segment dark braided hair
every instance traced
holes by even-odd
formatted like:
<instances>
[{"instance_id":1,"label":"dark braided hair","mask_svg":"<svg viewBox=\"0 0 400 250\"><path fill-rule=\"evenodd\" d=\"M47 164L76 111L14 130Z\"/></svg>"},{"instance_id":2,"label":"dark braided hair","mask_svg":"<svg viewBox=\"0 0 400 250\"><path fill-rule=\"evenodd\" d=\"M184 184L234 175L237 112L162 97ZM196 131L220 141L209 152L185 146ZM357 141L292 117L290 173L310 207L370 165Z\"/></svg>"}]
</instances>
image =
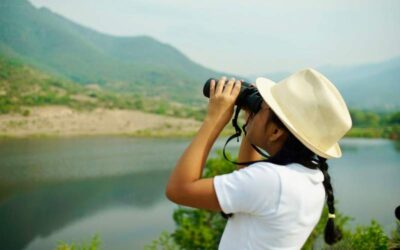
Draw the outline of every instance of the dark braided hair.
<instances>
[{"instance_id":1,"label":"dark braided hair","mask_svg":"<svg viewBox=\"0 0 400 250\"><path fill-rule=\"evenodd\" d=\"M319 168L322 172L324 176L323 186L324 184L324 186L327 199L327 205L329 214L334 216L335 215L334 199L333 188L332 188L330 176L328 172L328 165L325 158L318 156L319 160ZM334 217L333 218L329 217L325 228L324 237L326 243L330 245L334 244L342 239L342 234L339 228L335 226L334 219Z\"/></svg>"},{"instance_id":2,"label":"dark braided hair","mask_svg":"<svg viewBox=\"0 0 400 250\"><path fill-rule=\"evenodd\" d=\"M288 132L288 136L281 150L273 156L263 161L281 165L287 165L291 163L298 163L308 168L315 169L320 169L324 176L324 180L323 183L326 195L328 211L330 215L325 228L324 237L327 244L331 245L341 240L342 236L340 229L336 227L333 218L335 213L333 188L332 188L330 176L328 172L328 168L327 159L317 155L305 146L291 133L271 109L269 119L279 127L287 131ZM228 218L232 216L232 214L222 214L224 218Z\"/></svg>"}]
</instances>

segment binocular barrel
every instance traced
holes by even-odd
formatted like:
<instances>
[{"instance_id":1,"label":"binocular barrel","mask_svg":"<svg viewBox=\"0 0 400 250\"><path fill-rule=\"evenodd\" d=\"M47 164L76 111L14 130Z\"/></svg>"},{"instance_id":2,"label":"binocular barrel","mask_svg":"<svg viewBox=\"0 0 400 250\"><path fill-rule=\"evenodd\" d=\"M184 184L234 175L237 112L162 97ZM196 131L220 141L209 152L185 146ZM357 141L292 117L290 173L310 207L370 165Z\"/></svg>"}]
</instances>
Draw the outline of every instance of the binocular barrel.
<instances>
[{"instance_id":1,"label":"binocular barrel","mask_svg":"<svg viewBox=\"0 0 400 250\"><path fill-rule=\"evenodd\" d=\"M210 94L210 88L211 80L215 80L216 84L218 81L218 79L217 79L212 78L208 79L204 85L203 89L203 93L205 97L209 98ZM241 88L240 92L241 92L245 89L250 87L251 83L249 83L244 81L243 80L241 84ZM227 82L226 80L225 85Z\"/></svg>"},{"instance_id":2,"label":"binocular barrel","mask_svg":"<svg viewBox=\"0 0 400 250\"><path fill-rule=\"evenodd\" d=\"M242 81L241 86L240 92L235 102L235 105L240 106L240 108L242 108L247 110L255 114L256 113L260 110L263 99L262 98L256 87L251 85L251 83L246 82ZM219 81L216 79L211 78L205 82L203 89L203 95L209 98L210 94L210 85L212 80ZM226 81L225 84L227 83Z\"/></svg>"}]
</instances>

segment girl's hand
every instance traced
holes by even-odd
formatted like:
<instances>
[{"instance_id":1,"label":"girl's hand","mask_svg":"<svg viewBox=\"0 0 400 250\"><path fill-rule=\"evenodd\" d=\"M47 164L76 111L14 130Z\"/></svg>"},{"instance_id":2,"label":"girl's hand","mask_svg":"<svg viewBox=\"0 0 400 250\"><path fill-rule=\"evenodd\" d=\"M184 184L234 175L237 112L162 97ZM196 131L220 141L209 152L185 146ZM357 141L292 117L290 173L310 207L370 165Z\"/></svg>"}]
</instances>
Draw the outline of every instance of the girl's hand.
<instances>
[{"instance_id":1,"label":"girl's hand","mask_svg":"<svg viewBox=\"0 0 400 250\"><path fill-rule=\"evenodd\" d=\"M222 77L217 83L213 80L211 81L210 88L210 96L209 100L208 111L206 119L212 122L217 126L218 126L222 129L230 120L233 114L235 102L240 92L241 82L237 81L233 78L227 82L225 86L226 77Z\"/></svg>"}]
</instances>

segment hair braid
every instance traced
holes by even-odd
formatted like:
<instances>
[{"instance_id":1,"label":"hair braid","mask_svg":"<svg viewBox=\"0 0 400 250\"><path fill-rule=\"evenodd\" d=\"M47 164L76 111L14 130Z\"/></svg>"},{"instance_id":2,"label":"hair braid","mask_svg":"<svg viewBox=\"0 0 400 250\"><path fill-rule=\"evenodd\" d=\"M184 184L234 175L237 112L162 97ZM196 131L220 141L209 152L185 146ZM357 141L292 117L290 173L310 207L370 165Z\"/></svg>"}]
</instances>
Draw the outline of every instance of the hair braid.
<instances>
[{"instance_id":1,"label":"hair braid","mask_svg":"<svg viewBox=\"0 0 400 250\"><path fill-rule=\"evenodd\" d=\"M333 189L331 184L331 180L330 176L328 172L328 165L326 161L328 159L318 156L317 156L319 160L319 167L322 172L324 176L324 180L323 183L325 190L326 195L327 197L327 201L328 211L330 215L327 222L325 229L325 242L330 245L334 244L342 239L342 234L339 228L335 226L334 219L335 213Z\"/></svg>"}]
</instances>

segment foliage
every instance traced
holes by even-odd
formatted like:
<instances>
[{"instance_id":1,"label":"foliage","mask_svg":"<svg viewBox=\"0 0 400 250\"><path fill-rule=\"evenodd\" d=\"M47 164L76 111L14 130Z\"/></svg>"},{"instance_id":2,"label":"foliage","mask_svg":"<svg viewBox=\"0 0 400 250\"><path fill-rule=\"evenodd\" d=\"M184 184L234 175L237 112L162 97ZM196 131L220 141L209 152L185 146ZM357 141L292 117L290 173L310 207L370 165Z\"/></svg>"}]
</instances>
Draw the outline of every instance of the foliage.
<instances>
[{"instance_id":1,"label":"foliage","mask_svg":"<svg viewBox=\"0 0 400 250\"><path fill-rule=\"evenodd\" d=\"M367 111L363 111L351 109L353 110L350 110L351 119L352 117L353 126L360 127L377 127L379 124L381 120L381 116L375 113Z\"/></svg>"},{"instance_id":2,"label":"foliage","mask_svg":"<svg viewBox=\"0 0 400 250\"><path fill-rule=\"evenodd\" d=\"M204 67L192 61L179 51L173 47L146 36L128 37L119 37L103 34L78 25L45 9L37 9L28 1L2 0L0 11L0 54L16 57L40 69L83 85L96 84L105 89L121 92L139 93L148 98L160 96L168 100L174 100L188 104L201 103L203 99L202 94L202 83L211 76L218 76L222 74ZM0 77L7 76L6 73L0 73Z\"/></svg>"},{"instance_id":3,"label":"foliage","mask_svg":"<svg viewBox=\"0 0 400 250\"><path fill-rule=\"evenodd\" d=\"M375 113L371 111L364 111L351 109L350 112L353 124L353 128L347 133L347 136L354 137L382 138L387 138L396 140L400 140L400 112L397 111L393 113Z\"/></svg>"},{"instance_id":4,"label":"foliage","mask_svg":"<svg viewBox=\"0 0 400 250\"><path fill-rule=\"evenodd\" d=\"M56 250L96 250L100 249L101 245L101 241L99 235L98 236L97 234L93 236L90 242L91 243L86 244L84 241L82 244L75 245L75 243L68 244L64 242L61 242L57 245Z\"/></svg>"},{"instance_id":5,"label":"foliage","mask_svg":"<svg viewBox=\"0 0 400 250\"><path fill-rule=\"evenodd\" d=\"M388 245L390 250L391 249L400 249L400 221L397 221L397 225L396 229L392 231L391 240L390 238Z\"/></svg>"},{"instance_id":6,"label":"foliage","mask_svg":"<svg viewBox=\"0 0 400 250\"><path fill-rule=\"evenodd\" d=\"M179 250L180 248L174 241L171 234L170 235L167 231L163 231L158 239L152 240L154 241L150 244L145 246L144 249L145 250L159 250L157 249L164 250Z\"/></svg>"},{"instance_id":7,"label":"foliage","mask_svg":"<svg viewBox=\"0 0 400 250\"><path fill-rule=\"evenodd\" d=\"M351 246L355 249L387 249L388 238L379 224L374 220L372 220L371 225L366 227L362 227L362 226L357 227L355 233L351 235Z\"/></svg>"},{"instance_id":8,"label":"foliage","mask_svg":"<svg viewBox=\"0 0 400 250\"><path fill-rule=\"evenodd\" d=\"M27 117L30 112L28 108L32 107L48 105L61 105L70 107L79 110L91 110L96 108L119 109L133 109L156 114L186 118L193 118L198 120L202 120L205 114L205 106L190 106L172 102L160 97L146 98L138 94L132 93L118 93L104 90L98 85L89 86L85 87L69 81L61 79L45 74L40 71L27 66L16 60L0 56L0 114L12 113L18 112Z\"/></svg>"},{"instance_id":9,"label":"foliage","mask_svg":"<svg viewBox=\"0 0 400 250\"><path fill-rule=\"evenodd\" d=\"M320 219L316 226L311 233L305 244L303 245L302 249L307 250L315 249L314 248L315 243L318 239L323 237L326 224L328 220L328 210L326 206L325 206L322 212L321 218ZM335 225L336 225L340 228L342 233L345 238L349 236L352 233L344 228L351 219L350 217L346 216L341 213L337 211L335 213L336 216L335 221Z\"/></svg>"},{"instance_id":10,"label":"foliage","mask_svg":"<svg viewBox=\"0 0 400 250\"><path fill-rule=\"evenodd\" d=\"M341 241L333 246L323 248L326 249L334 250L345 249L370 250L370 249L379 250L384 250L388 249L388 245L389 239L385 233L380 225L374 220L372 220L370 225L366 226L360 226L356 227L355 232L349 234Z\"/></svg>"},{"instance_id":11,"label":"foliage","mask_svg":"<svg viewBox=\"0 0 400 250\"><path fill-rule=\"evenodd\" d=\"M354 127L345 135L348 137L370 138L386 138L395 140L399 140L400 138L400 125L395 125L397 126L392 126L373 128L362 128Z\"/></svg>"},{"instance_id":12,"label":"foliage","mask_svg":"<svg viewBox=\"0 0 400 250\"><path fill-rule=\"evenodd\" d=\"M18 112L26 116L29 115L28 107L48 105L63 105L80 110L84 109L89 110L96 108L119 109L133 109L163 115L186 118L193 118L197 120L203 120L206 113L206 98L202 104L190 105L170 101L170 96L155 96L151 97L144 95L139 92L128 92L124 93L108 91L102 85L94 84L83 86L62 78L51 76L24 64L21 61L7 57L0 56L0 114L14 112ZM394 139L400 139L400 112L388 113L376 113L369 111L364 111L351 109L350 113L353 123L353 127L346 136L355 137L380 137Z\"/></svg>"},{"instance_id":13,"label":"foliage","mask_svg":"<svg viewBox=\"0 0 400 250\"><path fill-rule=\"evenodd\" d=\"M216 155L218 155L214 158L210 158L207 160L203 175L206 178L210 178L215 176L218 175L230 173L236 169L236 165L232 164L224 159L222 150L217 150ZM227 157L231 160L231 156L229 152L226 152Z\"/></svg>"},{"instance_id":14,"label":"foliage","mask_svg":"<svg viewBox=\"0 0 400 250\"><path fill-rule=\"evenodd\" d=\"M172 235L176 243L183 249L216 249L220 240L226 221L222 218L220 214L204 210L183 208L181 207L174 211L173 217L176 224L177 228Z\"/></svg>"},{"instance_id":15,"label":"foliage","mask_svg":"<svg viewBox=\"0 0 400 250\"><path fill-rule=\"evenodd\" d=\"M175 231L172 235L176 243L183 249L216 249L221 237L227 221L218 213L200 209L195 209L180 207L174 211L173 217L177 227ZM232 172L235 168L235 166L227 161L223 160L222 151L217 152L218 157L210 159L207 161L204 172L204 177L208 178L220 174Z\"/></svg>"}]
</instances>

